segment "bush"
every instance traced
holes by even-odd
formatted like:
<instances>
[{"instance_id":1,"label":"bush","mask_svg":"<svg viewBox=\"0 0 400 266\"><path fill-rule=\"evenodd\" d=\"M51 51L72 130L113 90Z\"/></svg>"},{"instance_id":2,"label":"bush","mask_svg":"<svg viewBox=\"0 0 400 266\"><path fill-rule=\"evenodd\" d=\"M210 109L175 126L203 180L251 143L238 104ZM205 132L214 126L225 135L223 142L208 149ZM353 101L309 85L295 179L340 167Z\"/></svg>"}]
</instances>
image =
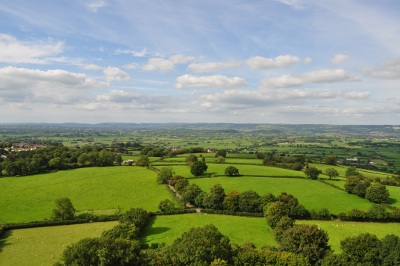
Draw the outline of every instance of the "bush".
<instances>
[{"instance_id":1,"label":"bush","mask_svg":"<svg viewBox=\"0 0 400 266\"><path fill-rule=\"evenodd\" d=\"M377 203L385 203L388 201L389 197L389 192L385 186L378 183L375 183L368 187L366 191L365 198L372 202Z\"/></svg>"},{"instance_id":2,"label":"bush","mask_svg":"<svg viewBox=\"0 0 400 266\"><path fill-rule=\"evenodd\" d=\"M226 168L225 171L225 175L230 176L238 176L239 174L239 170L237 168L233 166L230 166Z\"/></svg>"}]
</instances>

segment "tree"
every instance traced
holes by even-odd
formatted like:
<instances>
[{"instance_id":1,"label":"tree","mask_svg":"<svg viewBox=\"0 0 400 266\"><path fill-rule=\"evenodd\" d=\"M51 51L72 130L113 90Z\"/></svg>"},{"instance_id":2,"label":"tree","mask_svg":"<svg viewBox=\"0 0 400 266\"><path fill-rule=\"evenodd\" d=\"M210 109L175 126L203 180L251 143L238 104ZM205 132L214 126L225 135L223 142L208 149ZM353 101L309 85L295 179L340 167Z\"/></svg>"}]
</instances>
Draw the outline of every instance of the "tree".
<instances>
[{"instance_id":1,"label":"tree","mask_svg":"<svg viewBox=\"0 0 400 266\"><path fill-rule=\"evenodd\" d=\"M225 158L226 158L227 151L225 150L227 149L221 149L217 150L217 151L215 155L215 157L217 157L221 156Z\"/></svg>"},{"instance_id":2,"label":"tree","mask_svg":"<svg viewBox=\"0 0 400 266\"><path fill-rule=\"evenodd\" d=\"M294 226L295 220L286 216L282 216L281 218L273 230L273 232L275 236L276 241L280 242L283 234L285 231Z\"/></svg>"},{"instance_id":3,"label":"tree","mask_svg":"<svg viewBox=\"0 0 400 266\"><path fill-rule=\"evenodd\" d=\"M239 197L240 193L236 190L230 190L226 195L222 204L224 209L230 211L235 212L239 210Z\"/></svg>"},{"instance_id":4,"label":"tree","mask_svg":"<svg viewBox=\"0 0 400 266\"><path fill-rule=\"evenodd\" d=\"M116 154L114 158L114 160L117 165L121 165L123 161L121 154Z\"/></svg>"},{"instance_id":5,"label":"tree","mask_svg":"<svg viewBox=\"0 0 400 266\"><path fill-rule=\"evenodd\" d=\"M145 228L151 217L151 213L148 212L141 208L131 208L122 215L121 215L119 219L120 223L129 223L133 224L138 228L139 232L142 232L144 228Z\"/></svg>"},{"instance_id":6,"label":"tree","mask_svg":"<svg viewBox=\"0 0 400 266\"><path fill-rule=\"evenodd\" d=\"M305 171L305 173L307 177L308 178L314 180L318 179L319 174L320 174L323 172L315 167L308 167Z\"/></svg>"},{"instance_id":7,"label":"tree","mask_svg":"<svg viewBox=\"0 0 400 266\"><path fill-rule=\"evenodd\" d=\"M330 246L328 244L328 235L326 231L318 229L317 225L306 225L297 225L286 230L283 234L279 243L280 247L279 249L283 251L293 252L293 253L302 255L308 259L310 263L314 265L316 263L331 252Z\"/></svg>"},{"instance_id":8,"label":"tree","mask_svg":"<svg viewBox=\"0 0 400 266\"><path fill-rule=\"evenodd\" d=\"M379 257L380 242L377 236L373 235L369 233L363 233L359 235L354 237L349 237L341 241L342 256L346 263L345 265L380 265L380 255Z\"/></svg>"},{"instance_id":9,"label":"tree","mask_svg":"<svg viewBox=\"0 0 400 266\"><path fill-rule=\"evenodd\" d=\"M281 220L281 218L286 216L289 214L289 210L288 206L284 203L279 201L275 202L273 202L267 205L264 210L264 216L266 217L267 223L271 228L275 228L280 220Z\"/></svg>"},{"instance_id":10,"label":"tree","mask_svg":"<svg viewBox=\"0 0 400 266\"><path fill-rule=\"evenodd\" d=\"M366 194L367 190L367 189L370 185L371 181L367 178L361 177L363 176L357 175L359 176L348 176L346 180L346 182L344 186L346 192L357 195L358 196L364 198Z\"/></svg>"},{"instance_id":11,"label":"tree","mask_svg":"<svg viewBox=\"0 0 400 266\"><path fill-rule=\"evenodd\" d=\"M190 170L191 173L196 177L203 175L206 171L208 167L204 162L197 161L195 162L194 162Z\"/></svg>"},{"instance_id":12,"label":"tree","mask_svg":"<svg viewBox=\"0 0 400 266\"><path fill-rule=\"evenodd\" d=\"M238 176L239 174L239 170L237 168L233 166L230 166L226 168L225 171L225 175L230 176Z\"/></svg>"},{"instance_id":13,"label":"tree","mask_svg":"<svg viewBox=\"0 0 400 266\"><path fill-rule=\"evenodd\" d=\"M368 218L372 219L379 220L383 221L388 218L389 214L388 213L385 206L378 204L373 204L369 209L367 213Z\"/></svg>"},{"instance_id":14,"label":"tree","mask_svg":"<svg viewBox=\"0 0 400 266\"><path fill-rule=\"evenodd\" d=\"M198 161L198 160L197 156L193 154L189 154L186 158L186 160L187 164L192 165L193 163Z\"/></svg>"},{"instance_id":15,"label":"tree","mask_svg":"<svg viewBox=\"0 0 400 266\"><path fill-rule=\"evenodd\" d=\"M178 179L175 184L175 189L178 193L182 194L187 186L189 185L189 183L187 179Z\"/></svg>"},{"instance_id":16,"label":"tree","mask_svg":"<svg viewBox=\"0 0 400 266\"><path fill-rule=\"evenodd\" d=\"M167 213L175 210L176 209L175 204L175 203L168 199L165 199L160 202L158 207L161 212L165 212Z\"/></svg>"},{"instance_id":17,"label":"tree","mask_svg":"<svg viewBox=\"0 0 400 266\"><path fill-rule=\"evenodd\" d=\"M242 192L239 196L239 207L240 211L244 212L248 212L255 213L259 211L260 199L260 197L258 193L252 190Z\"/></svg>"},{"instance_id":18,"label":"tree","mask_svg":"<svg viewBox=\"0 0 400 266\"><path fill-rule=\"evenodd\" d=\"M218 210L222 210L223 208L223 202L226 195L225 196L225 192L223 188L220 184L215 184L214 186L210 188L210 193L206 196L204 197L203 202L204 206L207 208Z\"/></svg>"},{"instance_id":19,"label":"tree","mask_svg":"<svg viewBox=\"0 0 400 266\"><path fill-rule=\"evenodd\" d=\"M385 203L388 201L389 197L389 192L386 187L386 186L383 185L378 183L373 183L375 184L370 185L366 190L365 198L372 202L380 204L381 203Z\"/></svg>"},{"instance_id":20,"label":"tree","mask_svg":"<svg viewBox=\"0 0 400 266\"><path fill-rule=\"evenodd\" d=\"M138 229L134 224L130 223L119 223L119 224L110 229L105 231L102 233L102 237L106 237L114 239L136 240L138 239L140 233Z\"/></svg>"},{"instance_id":21,"label":"tree","mask_svg":"<svg viewBox=\"0 0 400 266\"><path fill-rule=\"evenodd\" d=\"M329 177L329 179L335 178L339 176L339 174L335 168L328 168L325 170L325 174Z\"/></svg>"},{"instance_id":22,"label":"tree","mask_svg":"<svg viewBox=\"0 0 400 266\"><path fill-rule=\"evenodd\" d=\"M225 157L221 156L218 156L216 160L217 163L221 163L220 164L225 162Z\"/></svg>"},{"instance_id":23,"label":"tree","mask_svg":"<svg viewBox=\"0 0 400 266\"><path fill-rule=\"evenodd\" d=\"M326 164L329 165L335 165L337 164L337 160L336 156L332 155L331 155L327 157L326 160Z\"/></svg>"},{"instance_id":24,"label":"tree","mask_svg":"<svg viewBox=\"0 0 400 266\"><path fill-rule=\"evenodd\" d=\"M85 238L67 247L64 251L61 259L64 265L140 265L140 244L138 240L131 241L123 239L117 239L102 237L100 238Z\"/></svg>"},{"instance_id":25,"label":"tree","mask_svg":"<svg viewBox=\"0 0 400 266\"><path fill-rule=\"evenodd\" d=\"M185 202L188 202L192 204L195 204L195 200L198 195L202 192L201 188L196 184L188 184L190 185L186 186L182 194L182 197Z\"/></svg>"},{"instance_id":26,"label":"tree","mask_svg":"<svg viewBox=\"0 0 400 266\"><path fill-rule=\"evenodd\" d=\"M217 228L213 225L206 225L203 227L190 229L189 231L184 233L172 243L172 245L166 248L164 257L165 261L164 265L209 265L217 259L225 260L230 265L231 265L233 253L229 238L221 234Z\"/></svg>"},{"instance_id":27,"label":"tree","mask_svg":"<svg viewBox=\"0 0 400 266\"><path fill-rule=\"evenodd\" d=\"M260 211L263 211L266 206L271 203L277 201L276 196L271 193L267 193L263 195L262 195L260 199L260 205L259 207Z\"/></svg>"},{"instance_id":28,"label":"tree","mask_svg":"<svg viewBox=\"0 0 400 266\"><path fill-rule=\"evenodd\" d=\"M148 156L147 156L144 155L140 156L138 160L137 159L136 164L137 166L148 167L150 163L149 160Z\"/></svg>"},{"instance_id":29,"label":"tree","mask_svg":"<svg viewBox=\"0 0 400 266\"><path fill-rule=\"evenodd\" d=\"M352 176L356 176L360 175L358 171L357 172L357 168L352 166L353 167L349 167L346 169L345 176L346 178Z\"/></svg>"},{"instance_id":30,"label":"tree","mask_svg":"<svg viewBox=\"0 0 400 266\"><path fill-rule=\"evenodd\" d=\"M56 207L57 208L53 209L51 219L54 220L73 220L75 217L75 209L70 199L68 198L59 198L55 200Z\"/></svg>"},{"instance_id":31,"label":"tree","mask_svg":"<svg viewBox=\"0 0 400 266\"><path fill-rule=\"evenodd\" d=\"M157 182L160 184L167 184L170 179L172 179L175 173L172 167L162 167L159 172L157 178Z\"/></svg>"}]
</instances>

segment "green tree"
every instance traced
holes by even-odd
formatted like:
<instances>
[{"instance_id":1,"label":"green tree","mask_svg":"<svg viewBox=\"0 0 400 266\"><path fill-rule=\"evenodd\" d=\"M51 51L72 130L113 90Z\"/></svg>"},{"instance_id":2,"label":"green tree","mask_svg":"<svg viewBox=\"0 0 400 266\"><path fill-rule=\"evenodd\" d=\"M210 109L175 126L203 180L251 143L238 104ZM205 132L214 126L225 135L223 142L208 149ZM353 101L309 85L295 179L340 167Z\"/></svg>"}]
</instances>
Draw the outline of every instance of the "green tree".
<instances>
[{"instance_id":1,"label":"green tree","mask_svg":"<svg viewBox=\"0 0 400 266\"><path fill-rule=\"evenodd\" d=\"M193 228L183 234L173 242L171 246L167 247L164 258L165 265L210 265L214 260L218 259L225 260L230 265L231 265L233 253L229 238L221 234L217 228L213 225L206 225L203 227L197 228Z\"/></svg>"},{"instance_id":2,"label":"green tree","mask_svg":"<svg viewBox=\"0 0 400 266\"><path fill-rule=\"evenodd\" d=\"M195 200L198 195L202 192L202 189L196 184L188 184L190 185L186 186L182 194L182 197L185 202L188 202L192 204L195 204Z\"/></svg>"},{"instance_id":3,"label":"green tree","mask_svg":"<svg viewBox=\"0 0 400 266\"><path fill-rule=\"evenodd\" d=\"M367 178L361 177L363 176L357 175L359 176L348 176L346 180L346 182L344 186L346 192L357 195L358 196L364 198L366 194L367 190L367 189L370 185L371 181Z\"/></svg>"},{"instance_id":4,"label":"green tree","mask_svg":"<svg viewBox=\"0 0 400 266\"><path fill-rule=\"evenodd\" d=\"M225 157L221 156L218 156L216 160L217 163L221 163L220 164L225 162Z\"/></svg>"},{"instance_id":5,"label":"green tree","mask_svg":"<svg viewBox=\"0 0 400 266\"><path fill-rule=\"evenodd\" d=\"M121 154L116 154L114 158L114 160L117 165L121 165L123 161Z\"/></svg>"},{"instance_id":6,"label":"green tree","mask_svg":"<svg viewBox=\"0 0 400 266\"><path fill-rule=\"evenodd\" d=\"M347 265L369 265L371 266L376 265L380 265L380 255L379 257L380 242L377 236L373 235L369 233L363 233L359 235L354 237L349 237L341 241L342 255Z\"/></svg>"},{"instance_id":7,"label":"green tree","mask_svg":"<svg viewBox=\"0 0 400 266\"><path fill-rule=\"evenodd\" d=\"M353 167L349 167L346 169L345 176L346 178L352 176L356 176L360 175L357 169L358 168L351 166Z\"/></svg>"},{"instance_id":8,"label":"green tree","mask_svg":"<svg viewBox=\"0 0 400 266\"><path fill-rule=\"evenodd\" d=\"M175 204L175 203L168 199L165 199L160 202L158 207L161 212L165 212L167 213L172 211L176 209Z\"/></svg>"},{"instance_id":9,"label":"green tree","mask_svg":"<svg viewBox=\"0 0 400 266\"><path fill-rule=\"evenodd\" d=\"M141 156L140 156L138 160L137 159L136 164L137 166L148 167L150 163L148 156L143 155Z\"/></svg>"},{"instance_id":10,"label":"green tree","mask_svg":"<svg viewBox=\"0 0 400 266\"><path fill-rule=\"evenodd\" d=\"M389 192L387 188L383 185L378 183L373 183L375 184L370 185L366 190L365 198L372 202L380 204L381 203L385 203L388 201L389 197Z\"/></svg>"},{"instance_id":11,"label":"green tree","mask_svg":"<svg viewBox=\"0 0 400 266\"><path fill-rule=\"evenodd\" d=\"M220 184L215 184L214 186L210 188L210 192L205 198L204 196L203 203L206 208L208 208L218 210L222 210L223 208L223 202L226 195L225 196L225 192L223 188Z\"/></svg>"},{"instance_id":12,"label":"green tree","mask_svg":"<svg viewBox=\"0 0 400 266\"><path fill-rule=\"evenodd\" d=\"M145 209L139 208L131 208L123 214L121 215L119 219L120 223L129 223L133 224L138 228L139 232L143 232L142 231L148 223L149 222L151 217L151 213L144 210Z\"/></svg>"},{"instance_id":13,"label":"green tree","mask_svg":"<svg viewBox=\"0 0 400 266\"><path fill-rule=\"evenodd\" d=\"M236 167L232 166L228 166L225 170L225 175L230 176L237 176L239 175L239 171Z\"/></svg>"},{"instance_id":14,"label":"green tree","mask_svg":"<svg viewBox=\"0 0 400 266\"><path fill-rule=\"evenodd\" d=\"M71 220L75 218L75 209L70 199L68 198L59 198L55 200L56 207L57 208L53 209L51 219L54 220Z\"/></svg>"},{"instance_id":15,"label":"green tree","mask_svg":"<svg viewBox=\"0 0 400 266\"><path fill-rule=\"evenodd\" d=\"M221 156L225 158L226 158L227 151L225 150L227 149L221 149L217 150L217 151L215 155L215 157L217 157Z\"/></svg>"},{"instance_id":16,"label":"green tree","mask_svg":"<svg viewBox=\"0 0 400 266\"><path fill-rule=\"evenodd\" d=\"M330 179L338 177L339 175L338 171L334 168L327 168L325 171L325 173L329 178Z\"/></svg>"},{"instance_id":17,"label":"green tree","mask_svg":"<svg viewBox=\"0 0 400 266\"><path fill-rule=\"evenodd\" d=\"M175 184L175 189L178 193L182 194L187 186L189 185L189 183L187 179L178 179Z\"/></svg>"},{"instance_id":18,"label":"green tree","mask_svg":"<svg viewBox=\"0 0 400 266\"><path fill-rule=\"evenodd\" d=\"M110 229L105 231L102 233L102 237L105 237L115 239L136 240L138 239L140 233L137 227L132 223L119 223L119 224Z\"/></svg>"},{"instance_id":19,"label":"green tree","mask_svg":"<svg viewBox=\"0 0 400 266\"><path fill-rule=\"evenodd\" d=\"M285 251L292 252L296 254L299 254L307 258L312 265L313 265L323 258L331 252L330 246L328 244L328 235L326 231L318 229L317 225L306 225L297 225L286 230L283 234L279 243L280 247L280 250Z\"/></svg>"},{"instance_id":20,"label":"green tree","mask_svg":"<svg viewBox=\"0 0 400 266\"><path fill-rule=\"evenodd\" d=\"M285 231L294 226L295 220L286 216L282 216L281 218L273 230L273 232L275 236L276 241L280 242L283 234Z\"/></svg>"},{"instance_id":21,"label":"green tree","mask_svg":"<svg viewBox=\"0 0 400 266\"><path fill-rule=\"evenodd\" d=\"M329 165L335 165L337 164L337 160L336 156L332 155L331 155L327 157L326 160L326 164Z\"/></svg>"},{"instance_id":22,"label":"green tree","mask_svg":"<svg viewBox=\"0 0 400 266\"><path fill-rule=\"evenodd\" d=\"M275 228L278 223L281 219L283 217L287 216L289 213L289 207L285 203L278 201L277 202L273 202L267 205L264 209L264 215L267 221L267 223L271 228Z\"/></svg>"},{"instance_id":23,"label":"green tree","mask_svg":"<svg viewBox=\"0 0 400 266\"><path fill-rule=\"evenodd\" d=\"M320 174L323 172L315 167L308 167L305 171L305 173L307 177L307 178L315 180L318 179L319 174Z\"/></svg>"},{"instance_id":24,"label":"green tree","mask_svg":"<svg viewBox=\"0 0 400 266\"><path fill-rule=\"evenodd\" d=\"M204 162L196 161L196 163L195 161L191 167L190 172L191 172L193 176L197 177L203 175L205 171L206 172L208 167Z\"/></svg>"},{"instance_id":25,"label":"green tree","mask_svg":"<svg viewBox=\"0 0 400 266\"><path fill-rule=\"evenodd\" d=\"M226 195L222 204L224 209L230 211L235 212L239 210L239 198L240 192L239 192L236 190L230 190Z\"/></svg>"},{"instance_id":26,"label":"green tree","mask_svg":"<svg viewBox=\"0 0 400 266\"><path fill-rule=\"evenodd\" d=\"M398 236L391 234L392 235L387 235L381 240L380 251L379 249L380 257L380 262L381 260L383 266L400 265L400 240Z\"/></svg>"},{"instance_id":27,"label":"green tree","mask_svg":"<svg viewBox=\"0 0 400 266\"><path fill-rule=\"evenodd\" d=\"M85 238L67 247L64 251L62 257L62 264L67 265L102 265L106 266L121 265L140 265L140 244L138 240L131 241L123 239L115 239L102 237L100 238Z\"/></svg>"},{"instance_id":28,"label":"green tree","mask_svg":"<svg viewBox=\"0 0 400 266\"><path fill-rule=\"evenodd\" d=\"M385 206L378 204L373 204L369 209L367 213L368 218L377 220L381 220L383 221L389 217L389 215L387 211Z\"/></svg>"},{"instance_id":29,"label":"green tree","mask_svg":"<svg viewBox=\"0 0 400 266\"><path fill-rule=\"evenodd\" d=\"M194 154L189 154L186 158L186 163L190 165L194 164L193 163L198 161L198 159L196 155Z\"/></svg>"},{"instance_id":30,"label":"green tree","mask_svg":"<svg viewBox=\"0 0 400 266\"><path fill-rule=\"evenodd\" d=\"M170 179L172 179L175 173L172 167L162 167L159 172L157 178L157 182L160 184L167 184Z\"/></svg>"},{"instance_id":31,"label":"green tree","mask_svg":"<svg viewBox=\"0 0 400 266\"><path fill-rule=\"evenodd\" d=\"M252 190L248 190L241 193L240 192L239 199L239 207L240 211L245 212L249 212L254 213L259 212L260 198L259 194L256 192Z\"/></svg>"}]
</instances>

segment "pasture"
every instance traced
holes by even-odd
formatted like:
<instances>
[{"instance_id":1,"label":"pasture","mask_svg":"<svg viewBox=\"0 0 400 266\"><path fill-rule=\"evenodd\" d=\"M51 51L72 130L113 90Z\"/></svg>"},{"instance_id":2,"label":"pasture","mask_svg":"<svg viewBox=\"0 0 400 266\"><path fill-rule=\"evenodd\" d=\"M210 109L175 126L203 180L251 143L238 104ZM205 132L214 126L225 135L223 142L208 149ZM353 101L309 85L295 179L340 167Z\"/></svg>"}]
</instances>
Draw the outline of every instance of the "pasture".
<instances>
[{"instance_id":1,"label":"pasture","mask_svg":"<svg viewBox=\"0 0 400 266\"><path fill-rule=\"evenodd\" d=\"M132 207L140 207L150 211L157 211L159 202L165 199L171 199L172 197L165 186L156 184L156 173L143 167L134 167L123 166L119 167L85 168L24 177L6 178L0 178L0 194L2 198L0 202L0 223L13 223L35 221L49 219L53 208L55 199L62 197L69 197L77 211L118 209L125 211Z\"/></svg>"},{"instance_id":2,"label":"pasture","mask_svg":"<svg viewBox=\"0 0 400 266\"><path fill-rule=\"evenodd\" d=\"M171 215L167 216L157 216L145 230L142 241L149 244L154 243L162 243L171 244L174 240L193 227L201 227L207 224L214 224L222 234L227 235L233 243L242 244L246 242L252 242L259 248L265 244L274 246L276 242L270 228L267 224L265 218L243 217L206 214L199 213L197 214Z\"/></svg>"},{"instance_id":3,"label":"pasture","mask_svg":"<svg viewBox=\"0 0 400 266\"><path fill-rule=\"evenodd\" d=\"M329 239L329 243L336 254L337 253L341 253L340 245L340 241L344 240L347 236L348 237L356 236L362 233L370 233L375 235L380 239L389 234L394 234L400 236L400 223L382 223L360 222L351 222L329 221L297 221L296 224L313 224L318 225L318 227L328 232Z\"/></svg>"},{"instance_id":4,"label":"pasture","mask_svg":"<svg viewBox=\"0 0 400 266\"><path fill-rule=\"evenodd\" d=\"M2 249L0 253L0 265L7 266L17 265L22 266L41 265L45 266L52 265L59 260L65 248L69 245L76 242L85 237L99 237L104 230L110 229L119 222L105 222L103 223L92 223L73 225L60 226L44 227L24 229L13 230L6 232L4 236L0 239L0 248Z\"/></svg>"},{"instance_id":5,"label":"pasture","mask_svg":"<svg viewBox=\"0 0 400 266\"><path fill-rule=\"evenodd\" d=\"M240 177L228 177L206 178L193 179L189 182L199 185L204 191L208 192L213 185L220 183L225 190L227 192L234 189L242 192L248 190L253 190L262 195L266 193L271 193L278 196L281 192L286 192L298 198L300 203L305 206L308 210L318 210L322 208L327 208L331 213L336 214L340 212L350 211L355 208L364 210L368 210L373 205L369 201L350 194L317 181L313 180L298 178L279 178L257 177L242 176Z\"/></svg>"}]
</instances>

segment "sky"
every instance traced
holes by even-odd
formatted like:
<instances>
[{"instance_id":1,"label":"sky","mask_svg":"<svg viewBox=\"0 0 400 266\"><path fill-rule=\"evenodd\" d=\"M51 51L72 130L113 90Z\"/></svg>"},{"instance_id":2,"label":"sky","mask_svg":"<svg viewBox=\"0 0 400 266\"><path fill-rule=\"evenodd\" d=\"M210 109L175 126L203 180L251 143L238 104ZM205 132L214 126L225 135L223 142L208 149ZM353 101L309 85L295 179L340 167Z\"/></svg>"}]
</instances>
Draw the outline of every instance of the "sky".
<instances>
[{"instance_id":1,"label":"sky","mask_svg":"<svg viewBox=\"0 0 400 266\"><path fill-rule=\"evenodd\" d=\"M400 125L400 2L396 0L192 0L12 0L0 0L0 123L60 123L67 122L90 123L112 122L135 123L252 123L391 125Z\"/></svg>"}]
</instances>

